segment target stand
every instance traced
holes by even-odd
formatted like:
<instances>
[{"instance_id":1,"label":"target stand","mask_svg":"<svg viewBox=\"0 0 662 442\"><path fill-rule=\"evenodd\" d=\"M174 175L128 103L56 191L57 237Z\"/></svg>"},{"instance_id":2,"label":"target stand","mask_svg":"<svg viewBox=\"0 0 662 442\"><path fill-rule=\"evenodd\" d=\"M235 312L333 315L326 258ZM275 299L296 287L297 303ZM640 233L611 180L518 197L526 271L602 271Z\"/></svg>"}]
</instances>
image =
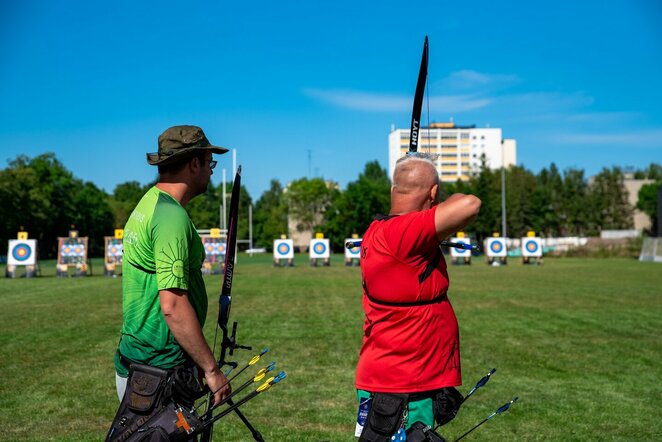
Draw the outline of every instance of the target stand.
<instances>
[{"instance_id":1,"label":"target stand","mask_svg":"<svg viewBox=\"0 0 662 442\"><path fill-rule=\"evenodd\" d=\"M104 237L105 247L104 272L105 276L116 277L122 274L123 244L123 237L117 238L117 236L112 237L108 236Z\"/></svg>"},{"instance_id":2,"label":"target stand","mask_svg":"<svg viewBox=\"0 0 662 442\"><path fill-rule=\"evenodd\" d=\"M454 265L471 265L472 254L470 250L461 249L454 247L450 247L451 263ZM461 244L471 244L470 238L465 236L462 232L458 232L458 236L450 239L451 242Z\"/></svg>"},{"instance_id":3,"label":"target stand","mask_svg":"<svg viewBox=\"0 0 662 442\"><path fill-rule=\"evenodd\" d=\"M280 239L274 240L273 253L273 263L274 267L294 267L294 252L293 239L288 239L282 238Z\"/></svg>"},{"instance_id":4,"label":"target stand","mask_svg":"<svg viewBox=\"0 0 662 442\"><path fill-rule=\"evenodd\" d=\"M27 239L27 232L19 232L19 239L13 240L9 240L7 259L7 264L5 274L6 278L13 278L22 277L29 278L38 276L39 272L39 267L36 259L37 255L37 241L33 239ZM25 272L20 276L18 273L19 268L24 268Z\"/></svg>"},{"instance_id":5,"label":"target stand","mask_svg":"<svg viewBox=\"0 0 662 442\"><path fill-rule=\"evenodd\" d=\"M357 234L353 234L351 238L346 238L343 244L347 244L349 242L353 242L358 245L350 248L345 247L344 254L344 258L345 266L351 267L352 266L360 266L360 255L362 238L359 238Z\"/></svg>"},{"instance_id":6,"label":"target stand","mask_svg":"<svg viewBox=\"0 0 662 442\"><path fill-rule=\"evenodd\" d=\"M543 265L543 251L541 238L535 236L535 232L528 232L527 237L521 239L522 264L527 265Z\"/></svg>"},{"instance_id":7,"label":"target stand","mask_svg":"<svg viewBox=\"0 0 662 442\"><path fill-rule=\"evenodd\" d=\"M507 265L507 253L506 238L501 238L497 236L493 236L495 237L489 238L485 241L485 249L486 263L491 266L495 266Z\"/></svg>"},{"instance_id":8,"label":"target stand","mask_svg":"<svg viewBox=\"0 0 662 442\"><path fill-rule=\"evenodd\" d=\"M319 237L310 241L309 249L310 265L312 267L316 267L319 265L328 267L330 264L330 252L329 239L325 239L321 237Z\"/></svg>"},{"instance_id":9,"label":"target stand","mask_svg":"<svg viewBox=\"0 0 662 442\"><path fill-rule=\"evenodd\" d=\"M84 276L90 276L92 273L90 264L88 260L88 238L78 236L76 231L70 231L69 237L58 237L58 250L56 269L56 276L65 277L73 276L77 277ZM73 269L73 273L69 272Z\"/></svg>"}]
</instances>

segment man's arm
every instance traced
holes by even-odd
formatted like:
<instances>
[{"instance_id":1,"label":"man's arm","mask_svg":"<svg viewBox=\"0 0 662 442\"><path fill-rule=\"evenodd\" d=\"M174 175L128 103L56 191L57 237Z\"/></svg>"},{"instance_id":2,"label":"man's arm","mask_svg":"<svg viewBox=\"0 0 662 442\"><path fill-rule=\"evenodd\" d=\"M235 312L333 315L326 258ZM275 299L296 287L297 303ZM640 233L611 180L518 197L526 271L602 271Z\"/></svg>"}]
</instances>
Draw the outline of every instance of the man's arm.
<instances>
[{"instance_id":1,"label":"man's arm","mask_svg":"<svg viewBox=\"0 0 662 442\"><path fill-rule=\"evenodd\" d=\"M168 327L177 341L204 373L205 379L210 390L214 391L227 382L225 375L218 368L212 351L204 338L201 327L194 310L188 300L187 291L179 289L159 290L160 306ZM228 383L214 395L214 403L218 403L224 397L230 394L230 386Z\"/></svg>"},{"instance_id":2,"label":"man's arm","mask_svg":"<svg viewBox=\"0 0 662 442\"><path fill-rule=\"evenodd\" d=\"M443 240L455 233L461 230L473 221L476 217L480 209L481 204L481 200L473 195L457 194L451 195L451 196L436 206L435 217L435 222L438 240Z\"/></svg>"}]
</instances>

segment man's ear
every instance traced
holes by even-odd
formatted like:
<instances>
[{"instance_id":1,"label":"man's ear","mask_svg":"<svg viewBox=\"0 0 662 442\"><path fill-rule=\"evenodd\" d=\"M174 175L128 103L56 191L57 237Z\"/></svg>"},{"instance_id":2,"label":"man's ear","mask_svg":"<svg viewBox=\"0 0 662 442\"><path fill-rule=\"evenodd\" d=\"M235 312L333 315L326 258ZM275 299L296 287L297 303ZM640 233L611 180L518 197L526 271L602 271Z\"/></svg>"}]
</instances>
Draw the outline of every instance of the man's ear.
<instances>
[{"instance_id":1,"label":"man's ear","mask_svg":"<svg viewBox=\"0 0 662 442\"><path fill-rule=\"evenodd\" d=\"M199 158L200 157L194 156L189 161L189 165L188 165L191 172L195 172L197 167L198 170L201 166L201 162Z\"/></svg>"},{"instance_id":2,"label":"man's ear","mask_svg":"<svg viewBox=\"0 0 662 442\"><path fill-rule=\"evenodd\" d=\"M432 201L432 205L436 204L440 202L440 194L439 190L440 190L439 184L434 184L430 191L430 198Z\"/></svg>"}]
</instances>

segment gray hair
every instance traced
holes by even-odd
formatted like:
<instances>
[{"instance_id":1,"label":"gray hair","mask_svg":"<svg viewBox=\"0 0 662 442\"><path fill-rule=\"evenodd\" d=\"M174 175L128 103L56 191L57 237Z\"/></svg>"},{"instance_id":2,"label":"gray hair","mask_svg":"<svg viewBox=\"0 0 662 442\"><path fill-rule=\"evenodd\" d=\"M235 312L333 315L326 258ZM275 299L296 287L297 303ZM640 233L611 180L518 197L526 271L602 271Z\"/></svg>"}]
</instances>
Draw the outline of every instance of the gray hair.
<instances>
[{"instance_id":1,"label":"gray hair","mask_svg":"<svg viewBox=\"0 0 662 442\"><path fill-rule=\"evenodd\" d=\"M434 156L423 152L417 152L413 153L410 153L398 159L395 166L393 176L393 186L398 188L396 180L397 172L402 168L408 168L408 166L413 166L413 162L428 164L434 172L437 186L438 186L436 200L440 203L441 193L441 181L434 161L433 160Z\"/></svg>"}]
</instances>

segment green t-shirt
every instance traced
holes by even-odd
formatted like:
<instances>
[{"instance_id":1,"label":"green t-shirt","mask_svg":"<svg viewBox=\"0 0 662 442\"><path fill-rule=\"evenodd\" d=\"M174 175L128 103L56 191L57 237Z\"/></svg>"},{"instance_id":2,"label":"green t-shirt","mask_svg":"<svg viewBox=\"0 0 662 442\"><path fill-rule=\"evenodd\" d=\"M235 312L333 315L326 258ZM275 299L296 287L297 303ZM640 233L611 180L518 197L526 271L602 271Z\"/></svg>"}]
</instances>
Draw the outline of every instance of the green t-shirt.
<instances>
[{"instance_id":1,"label":"green t-shirt","mask_svg":"<svg viewBox=\"0 0 662 442\"><path fill-rule=\"evenodd\" d=\"M128 359L160 368L171 368L184 362L188 356L174 338L166 323L160 307L159 290L176 288L188 291L189 300L202 327L207 313L208 299L201 271L205 255L201 240L185 209L171 195L153 186L142 198L130 216L124 230L123 246L124 250L122 269L123 273L123 322L119 347L119 352ZM122 376L128 376L127 370L120 364L118 354L115 358L116 371Z\"/></svg>"}]
</instances>

